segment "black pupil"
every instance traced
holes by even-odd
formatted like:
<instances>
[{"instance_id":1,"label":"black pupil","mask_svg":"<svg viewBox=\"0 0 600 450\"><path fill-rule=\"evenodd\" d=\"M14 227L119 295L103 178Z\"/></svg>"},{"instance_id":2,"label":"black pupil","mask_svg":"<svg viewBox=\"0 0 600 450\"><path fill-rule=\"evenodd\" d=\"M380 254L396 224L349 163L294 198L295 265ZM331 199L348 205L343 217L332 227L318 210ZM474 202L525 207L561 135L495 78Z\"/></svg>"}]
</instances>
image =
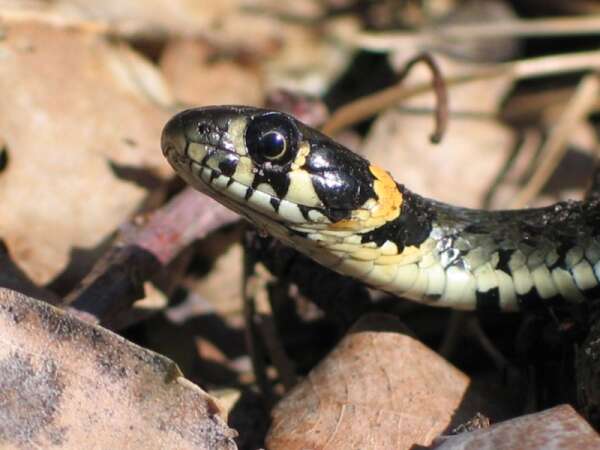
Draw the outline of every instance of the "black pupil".
<instances>
[{"instance_id":1,"label":"black pupil","mask_svg":"<svg viewBox=\"0 0 600 450\"><path fill-rule=\"evenodd\" d=\"M257 116L250 121L245 133L245 141L248 152L254 163L260 165L269 164L265 167L270 170L281 171L285 170L294 159L297 152L299 134L292 119L280 113L274 112L270 112L265 114Z\"/></svg>"},{"instance_id":2,"label":"black pupil","mask_svg":"<svg viewBox=\"0 0 600 450\"><path fill-rule=\"evenodd\" d=\"M259 140L260 151L265 157L270 159L278 157L282 155L285 150L286 146L285 138L280 132L274 131L269 131L261 136Z\"/></svg>"}]
</instances>

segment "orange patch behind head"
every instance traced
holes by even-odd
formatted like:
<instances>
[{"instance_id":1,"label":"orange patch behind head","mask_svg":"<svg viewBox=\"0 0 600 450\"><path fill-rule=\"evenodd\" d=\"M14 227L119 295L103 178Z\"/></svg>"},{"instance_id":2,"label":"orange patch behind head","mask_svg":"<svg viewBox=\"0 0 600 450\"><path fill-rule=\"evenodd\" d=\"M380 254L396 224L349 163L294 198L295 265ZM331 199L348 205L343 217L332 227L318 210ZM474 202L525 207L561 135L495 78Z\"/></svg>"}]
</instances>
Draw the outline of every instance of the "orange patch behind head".
<instances>
[{"instance_id":1,"label":"orange patch behind head","mask_svg":"<svg viewBox=\"0 0 600 450\"><path fill-rule=\"evenodd\" d=\"M370 165L370 170L376 178L374 182L374 190L378 197L377 205L372 209L372 217L382 217L386 222L396 219L400 214L400 209L403 201L402 194L399 190L395 181L388 172L374 165Z\"/></svg>"},{"instance_id":2,"label":"orange patch behind head","mask_svg":"<svg viewBox=\"0 0 600 450\"><path fill-rule=\"evenodd\" d=\"M335 230L364 230L376 228L399 217L403 200L402 194L399 190L395 181L388 172L374 165L370 165L369 168L375 179L373 183L373 188L377 196L374 206L353 212L352 218L339 221L331 225L329 228ZM371 202L376 199L370 199L367 203Z\"/></svg>"}]
</instances>

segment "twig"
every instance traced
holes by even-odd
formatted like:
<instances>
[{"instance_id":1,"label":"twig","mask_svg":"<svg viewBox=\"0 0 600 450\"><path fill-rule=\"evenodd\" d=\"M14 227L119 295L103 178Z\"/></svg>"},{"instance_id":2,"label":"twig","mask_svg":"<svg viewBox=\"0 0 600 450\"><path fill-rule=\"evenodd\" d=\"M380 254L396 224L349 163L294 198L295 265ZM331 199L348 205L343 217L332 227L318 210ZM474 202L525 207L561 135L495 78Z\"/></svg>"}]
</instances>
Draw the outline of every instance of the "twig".
<instances>
[{"instance_id":1,"label":"twig","mask_svg":"<svg viewBox=\"0 0 600 450\"><path fill-rule=\"evenodd\" d=\"M432 87L435 94L437 102L435 110L435 128L430 137L431 143L438 143L440 142L447 127L448 117L448 97L446 88L444 82L443 76L439 67L431 55L426 53L417 56L408 62L399 76L400 82L407 76L416 63L422 62L427 65L431 72L432 76Z\"/></svg>"},{"instance_id":2,"label":"twig","mask_svg":"<svg viewBox=\"0 0 600 450\"><path fill-rule=\"evenodd\" d=\"M440 70L430 54L420 54L409 61L399 75L399 80L395 86L380 91L376 93L359 99L338 109L329 119L321 129L326 134L332 135L341 129L365 119L409 96L428 91L433 88L437 101L435 119L435 128L430 138L433 143L439 143L447 127L448 113L448 99L447 90ZM420 85L414 92L401 86L403 81L415 64L420 62L425 63L432 73L432 85Z\"/></svg>"},{"instance_id":3,"label":"twig","mask_svg":"<svg viewBox=\"0 0 600 450\"><path fill-rule=\"evenodd\" d=\"M63 14L52 12L39 11L26 9L12 9L8 8L0 11L0 23L6 23L8 24L26 22L37 22L43 24L47 24L58 27L70 28L75 30L101 34L105 34L111 31L111 27L106 21L94 20L90 20L79 17L69 17Z\"/></svg>"},{"instance_id":4,"label":"twig","mask_svg":"<svg viewBox=\"0 0 600 450\"><path fill-rule=\"evenodd\" d=\"M275 403L275 395L272 387L267 375L266 358L266 352L259 339L255 322L256 312L255 297L257 293L257 278L255 272L257 261L253 254L248 248L250 244L250 236L247 232L244 238L244 248L245 246L243 266L244 267L243 276L243 310L245 326L244 329L247 350L250 356L257 385L262 394L262 398L269 408Z\"/></svg>"},{"instance_id":5,"label":"twig","mask_svg":"<svg viewBox=\"0 0 600 450\"><path fill-rule=\"evenodd\" d=\"M447 88L485 79L504 77L513 80L541 77L600 68L600 51L588 51L526 59L508 63L493 65L470 66L462 73L446 78L445 83ZM430 84L424 82L409 86L395 85L368 96L359 99L335 111L322 129L327 134L332 134L336 131L366 119L380 111L399 103L403 100L429 92L431 88Z\"/></svg>"},{"instance_id":6,"label":"twig","mask_svg":"<svg viewBox=\"0 0 600 450\"><path fill-rule=\"evenodd\" d=\"M563 74L573 72L591 70L596 70L600 68L600 50L560 54L520 60L498 65L499 69L503 70L509 73L512 78L517 79L523 79L548 76Z\"/></svg>"},{"instance_id":7,"label":"twig","mask_svg":"<svg viewBox=\"0 0 600 450\"><path fill-rule=\"evenodd\" d=\"M256 288L254 300L256 311L253 322L261 336L266 350L273 365L277 370L280 379L286 391L289 391L297 382L294 365L286 353L277 332L273 317L268 286L271 277L267 274L267 269L263 268L264 275L257 271L256 278L260 277L259 284Z\"/></svg>"},{"instance_id":8,"label":"twig","mask_svg":"<svg viewBox=\"0 0 600 450\"><path fill-rule=\"evenodd\" d=\"M200 194L191 188L187 188L160 209L156 211L140 226L129 224L129 229L124 230L118 242L99 260L78 289L70 293L64 300L64 305L70 305L71 312L87 320L105 322L143 296L143 283L176 258L180 252L195 240L203 238L219 227L237 220L238 216L220 205L208 197Z\"/></svg>"},{"instance_id":9,"label":"twig","mask_svg":"<svg viewBox=\"0 0 600 450\"><path fill-rule=\"evenodd\" d=\"M427 50L431 45L443 40L454 40L467 39L471 40L484 39L494 39L502 37L549 37L597 34L600 29L600 15L581 16L524 20L505 20L493 23L453 24L436 26L424 31L412 32L360 33L355 36L353 44L358 47L372 51L386 52L401 49L416 49Z\"/></svg>"},{"instance_id":10,"label":"twig","mask_svg":"<svg viewBox=\"0 0 600 450\"><path fill-rule=\"evenodd\" d=\"M589 74L581 80L574 94L558 119L542 149L543 159L525 186L512 201L511 207L518 208L527 205L541 190L560 162L567 149L568 140L572 131L589 113L595 103L600 91L600 77L596 74Z\"/></svg>"}]
</instances>

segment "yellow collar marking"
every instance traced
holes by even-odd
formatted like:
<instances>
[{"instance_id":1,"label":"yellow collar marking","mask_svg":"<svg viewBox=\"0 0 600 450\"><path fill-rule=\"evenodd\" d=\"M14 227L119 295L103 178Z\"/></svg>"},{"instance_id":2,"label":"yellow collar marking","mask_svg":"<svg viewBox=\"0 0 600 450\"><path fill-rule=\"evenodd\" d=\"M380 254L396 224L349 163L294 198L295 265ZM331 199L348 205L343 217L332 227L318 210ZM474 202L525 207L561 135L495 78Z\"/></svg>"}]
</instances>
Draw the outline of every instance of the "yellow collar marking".
<instances>
[{"instance_id":1,"label":"yellow collar marking","mask_svg":"<svg viewBox=\"0 0 600 450\"><path fill-rule=\"evenodd\" d=\"M376 179L374 182L374 190L378 197L378 201L376 205L371 211L372 218L382 218L387 222L396 219L400 214L400 210L403 200L401 192L399 191L395 181L388 172L374 165L370 165L370 170Z\"/></svg>"},{"instance_id":2,"label":"yellow collar marking","mask_svg":"<svg viewBox=\"0 0 600 450\"><path fill-rule=\"evenodd\" d=\"M377 201L373 203L373 199L369 199L359 211L355 211L350 219L343 220L331 225L329 229L338 230L363 230L367 231L378 227L399 217L403 199L402 194L398 189L397 184L388 172L374 165L370 165L370 170L374 177L373 188L377 196ZM365 217L364 211L368 212L368 216Z\"/></svg>"}]
</instances>

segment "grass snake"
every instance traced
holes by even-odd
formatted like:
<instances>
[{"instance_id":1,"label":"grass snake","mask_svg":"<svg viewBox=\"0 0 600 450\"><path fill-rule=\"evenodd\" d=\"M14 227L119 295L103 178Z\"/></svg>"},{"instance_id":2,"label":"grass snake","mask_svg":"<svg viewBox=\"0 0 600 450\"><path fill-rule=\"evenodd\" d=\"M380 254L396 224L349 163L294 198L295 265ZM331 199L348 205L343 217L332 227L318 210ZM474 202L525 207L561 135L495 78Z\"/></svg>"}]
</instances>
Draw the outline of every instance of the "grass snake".
<instances>
[{"instance_id":1,"label":"grass snake","mask_svg":"<svg viewBox=\"0 0 600 450\"><path fill-rule=\"evenodd\" d=\"M316 130L281 112L243 106L217 106L186 110L173 117L165 126L162 136L163 153L175 170L185 181L246 218L253 224L325 266L395 295L431 305L465 309L501 310L506 311L583 302L600 297L600 205L598 200L561 202L544 208L495 211L461 208L420 196L395 181L387 171L373 164Z\"/></svg>"}]
</instances>

